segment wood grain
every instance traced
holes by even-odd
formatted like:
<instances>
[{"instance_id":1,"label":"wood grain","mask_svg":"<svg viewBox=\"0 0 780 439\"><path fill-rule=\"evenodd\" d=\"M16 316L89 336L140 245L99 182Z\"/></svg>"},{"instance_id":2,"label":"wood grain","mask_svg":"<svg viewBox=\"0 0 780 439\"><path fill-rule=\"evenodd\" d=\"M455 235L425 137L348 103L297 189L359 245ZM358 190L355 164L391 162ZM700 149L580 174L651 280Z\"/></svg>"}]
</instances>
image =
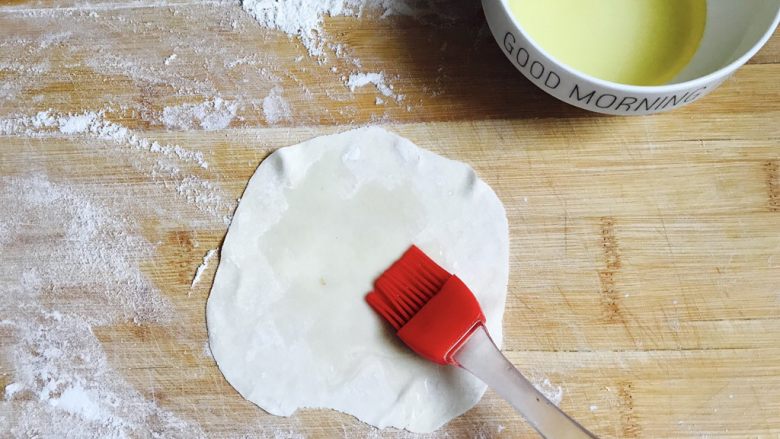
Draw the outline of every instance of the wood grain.
<instances>
[{"instance_id":1,"label":"wood grain","mask_svg":"<svg viewBox=\"0 0 780 439\"><path fill-rule=\"evenodd\" d=\"M491 38L475 2L454 2L452 20L366 17L327 19L324 32L347 47L351 55L318 64L295 39L261 28L235 4L190 2L94 2L14 1L0 4L0 118L31 116L44 109L61 114L103 110L105 119L134 130L139 136L204 152L210 169L190 171L217 184L230 200L237 199L260 161L273 150L314 136L377 123L433 151L470 164L496 191L508 210L511 236L510 281L505 324L505 352L532 379L546 378L563 389L562 407L602 437L774 437L780 435L780 73L780 38L776 35L754 59L714 93L695 104L668 114L633 118L603 117L564 105L534 88L506 61ZM51 181L74 185L106 199L138 195L137 217L147 241L157 243L153 257L139 262L157 289L174 305L176 321L168 326L126 323L94 328L112 366L145 397L216 437L302 435L309 437L364 437L372 430L348 416L325 410L301 410L289 418L272 417L240 397L224 380L212 359L202 354L206 333L204 308L216 264L210 264L202 281L190 290L191 279L206 250L218 247L227 229L134 165L135 153L88 137L0 135L0 176L45 173ZM443 437L534 437L528 426L490 391L477 406L436 433ZM160 121L165 106L200 103L216 96L241 103L229 127L215 131L170 129ZM342 77L356 71L382 71L403 99L376 106L377 90L368 87L349 92ZM292 109L292 117L272 124L263 115L262 100L277 86ZM21 241L3 256L4 264L27 263ZM0 387L10 383L13 358L1 358ZM0 406L0 416L13 416L22 406L15 400ZM47 230L32 230L35 239L45 239ZM405 437L405 433L388 430L381 435ZM176 62L163 62L174 52Z\"/></svg>"}]
</instances>

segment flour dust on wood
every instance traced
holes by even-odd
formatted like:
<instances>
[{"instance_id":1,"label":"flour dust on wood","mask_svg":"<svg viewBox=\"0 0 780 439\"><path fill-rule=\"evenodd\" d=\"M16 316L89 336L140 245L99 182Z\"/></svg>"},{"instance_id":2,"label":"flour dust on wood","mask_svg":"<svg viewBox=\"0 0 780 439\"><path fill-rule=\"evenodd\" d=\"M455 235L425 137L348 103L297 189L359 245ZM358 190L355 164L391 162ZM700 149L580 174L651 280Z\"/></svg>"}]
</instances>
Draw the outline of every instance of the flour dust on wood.
<instances>
[{"instance_id":1,"label":"flour dust on wood","mask_svg":"<svg viewBox=\"0 0 780 439\"><path fill-rule=\"evenodd\" d=\"M92 327L124 322L139 324L164 324L172 318L173 309L138 268L139 259L149 258L155 248L142 237L131 219L113 214L106 206L73 184L65 185L50 181L44 174L22 177L0 177L0 203L4 227L4 238L0 246L5 261L0 266L0 290L4 299L0 304L0 328L6 336L0 350L3 358L10 359L9 382L4 388L3 412L16 415L0 417L0 429L14 437L116 437L143 436L152 430L169 437L202 436L200 427L178 417L148 400L109 366L107 356ZM42 240L34 238L43 229L52 237Z\"/></svg>"}]
</instances>

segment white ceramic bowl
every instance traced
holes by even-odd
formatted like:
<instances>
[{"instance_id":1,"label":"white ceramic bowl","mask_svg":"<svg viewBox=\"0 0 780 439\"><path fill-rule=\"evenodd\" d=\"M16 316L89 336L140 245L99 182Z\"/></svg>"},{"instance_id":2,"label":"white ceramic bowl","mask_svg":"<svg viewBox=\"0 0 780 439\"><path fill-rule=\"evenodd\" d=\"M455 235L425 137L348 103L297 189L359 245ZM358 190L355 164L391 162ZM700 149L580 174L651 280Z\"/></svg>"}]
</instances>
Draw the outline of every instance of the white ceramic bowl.
<instances>
[{"instance_id":1,"label":"white ceramic bowl","mask_svg":"<svg viewBox=\"0 0 780 439\"><path fill-rule=\"evenodd\" d=\"M529 36L511 13L506 0L481 0L490 29L503 52L523 75L540 88L558 99L581 108L595 112L618 115L642 115L667 111L693 102L711 92L751 58L771 37L780 20L780 0L708 0L706 25L700 46L690 62L676 78L667 84L656 86L636 86L602 80L573 69L550 55Z\"/></svg>"}]
</instances>

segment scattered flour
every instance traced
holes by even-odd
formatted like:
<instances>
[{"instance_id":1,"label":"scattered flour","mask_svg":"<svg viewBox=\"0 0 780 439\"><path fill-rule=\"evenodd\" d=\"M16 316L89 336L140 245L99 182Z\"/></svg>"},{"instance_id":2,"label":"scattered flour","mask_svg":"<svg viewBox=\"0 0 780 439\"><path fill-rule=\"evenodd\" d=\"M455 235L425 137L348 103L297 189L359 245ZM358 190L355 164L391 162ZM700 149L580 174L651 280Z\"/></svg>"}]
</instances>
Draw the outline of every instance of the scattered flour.
<instances>
[{"instance_id":1,"label":"scattered flour","mask_svg":"<svg viewBox=\"0 0 780 439\"><path fill-rule=\"evenodd\" d=\"M85 136L122 147L120 151L137 153L136 157L131 157L130 164L162 186L175 189L176 193L205 213L227 224L235 204L224 197L218 185L193 173L186 172L182 169L195 168L205 172L210 168L201 151L191 151L175 144L165 144L139 136L128 128L105 119L103 111L74 114L62 114L51 111L40 111L33 116L19 115L10 118L0 119L0 135L23 136L35 138L43 138L61 136ZM0 227L0 241L4 232ZM219 106L227 105L223 101Z\"/></svg>"},{"instance_id":2,"label":"scattered flour","mask_svg":"<svg viewBox=\"0 0 780 439\"><path fill-rule=\"evenodd\" d=\"M557 406L561 403L563 396L564 391L561 386L553 385L549 379L546 377L540 380L532 380L532 384L546 397Z\"/></svg>"},{"instance_id":3,"label":"scattered flour","mask_svg":"<svg viewBox=\"0 0 780 439\"><path fill-rule=\"evenodd\" d=\"M67 387L61 392L59 397L52 397L48 399L49 404L56 408L60 408L76 416L80 416L89 421L110 422L118 427L122 423L118 422L114 422L110 414L108 413L94 400L92 395L79 384L75 384L70 387Z\"/></svg>"},{"instance_id":4,"label":"scattered flour","mask_svg":"<svg viewBox=\"0 0 780 439\"><path fill-rule=\"evenodd\" d=\"M2 358L14 358L6 372L11 383L5 387L0 412L17 414L9 417L0 417L0 430L12 437L140 437L155 431L159 436L182 437L200 437L204 434L199 427L179 418L148 400L109 366L108 357L91 328L115 323L162 324L171 321L173 309L138 268L140 261L150 257L155 247L140 236L137 225L125 215L112 213L107 202L132 203L132 200L93 198L87 189L73 184L63 185L50 181L42 174L21 177L0 177L0 209L11 239L0 245L0 253L10 255L0 266L0 317L5 335L0 351ZM47 239L34 239L37 230L47 230ZM21 251L25 252L25 258L13 257Z\"/></svg>"},{"instance_id":5,"label":"scattered flour","mask_svg":"<svg viewBox=\"0 0 780 439\"><path fill-rule=\"evenodd\" d=\"M453 9L447 0L434 0L423 2L415 0L242 0L242 8L255 18L261 26L281 31L292 37L298 37L311 56L320 57L324 55L324 50L326 45L325 32L322 26L324 17L347 16L359 17L368 9L378 11L383 18L394 15L403 15L417 17L429 15L441 15L446 17L446 10ZM334 46L334 50L338 53L338 46Z\"/></svg>"},{"instance_id":6,"label":"scattered flour","mask_svg":"<svg viewBox=\"0 0 780 439\"><path fill-rule=\"evenodd\" d=\"M163 111L162 121L165 126L170 129L175 129L188 130L198 126L203 129L209 131L217 130L227 128L231 122L236 116L238 104L234 102L229 102L217 97L212 100L197 104L187 104L165 107Z\"/></svg>"},{"instance_id":7,"label":"scattered flour","mask_svg":"<svg viewBox=\"0 0 780 439\"><path fill-rule=\"evenodd\" d=\"M269 124L274 124L283 121L290 120L292 116L292 112L288 103L282 96L283 89L277 86L272 89L268 96L264 97L262 104L264 116L266 120Z\"/></svg>"},{"instance_id":8,"label":"scattered flour","mask_svg":"<svg viewBox=\"0 0 780 439\"><path fill-rule=\"evenodd\" d=\"M136 149L160 154L169 158L175 157L179 159L194 162L203 169L207 169L208 165L202 152L193 152L176 145L163 144L140 137L126 127L109 121L104 118L104 112L87 112L76 114L60 114L49 111L42 111L33 116L22 116L0 119L0 135L22 135L30 137L48 137L57 133L69 135L86 135L97 139L130 146Z\"/></svg>"},{"instance_id":9,"label":"scattered flour","mask_svg":"<svg viewBox=\"0 0 780 439\"><path fill-rule=\"evenodd\" d=\"M202 211L215 217L219 217L225 225L230 223L231 216L230 212L234 209L234 204L226 201L221 192L220 188L212 182L193 175L189 175L177 180L177 184L174 190L182 197Z\"/></svg>"},{"instance_id":10,"label":"scattered flour","mask_svg":"<svg viewBox=\"0 0 780 439\"><path fill-rule=\"evenodd\" d=\"M395 93L392 85L387 84L384 72L374 72L370 73L355 73L350 75L346 80L345 85L353 92L357 89L369 85L373 85L383 96L391 98L400 103L405 97L404 95ZM375 100L375 104L378 105L384 104L385 100L377 96Z\"/></svg>"},{"instance_id":11,"label":"scattered flour","mask_svg":"<svg viewBox=\"0 0 780 439\"><path fill-rule=\"evenodd\" d=\"M15 394L22 390L24 386L20 383L11 383L6 386L4 391L4 395L5 395L4 399L7 400L11 399Z\"/></svg>"},{"instance_id":12,"label":"scattered flour","mask_svg":"<svg viewBox=\"0 0 780 439\"><path fill-rule=\"evenodd\" d=\"M195 286L199 282L204 271L208 268L210 260L216 255L217 251L216 249L211 249L206 252L203 258L202 262L197 268L194 276L191 283L191 288Z\"/></svg>"},{"instance_id":13,"label":"scattered flour","mask_svg":"<svg viewBox=\"0 0 780 439\"><path fill-rule=\"evenodd\" d=\"M323 55L324 44L321 36L323 32L322 26L323 16L356 15L360 10L360 2L347 0L290 0L280 1L258 0L242 0L242 7L255 18L262 26L279 30L291 36L297 36L312 56L319 56Z\"/></svg>"},{"instance_id":14,"label":"scattered flour","mask_svg":"<svg viewBox=\"0 0 780 439\"><path fill-rule=\"evenodd\" d=\"M372 83L384 96L392 96L393 92L388 86L385 81L384 72L380 72L378 73L358 73L350 75L346 83L352 93L358 88L363 87Z\"/></svg>"},{"instance_id":15,"label":"scattered flour","mask_svg":"<svg viewBox=\"0 0 780 439\"><path fill-rule=\"evenodd\" d=\"M205 358L213 359L213 355L211 351L210 346L208 341L206 341L203 347L202 356Z\"/></svg>"}]
</instances>

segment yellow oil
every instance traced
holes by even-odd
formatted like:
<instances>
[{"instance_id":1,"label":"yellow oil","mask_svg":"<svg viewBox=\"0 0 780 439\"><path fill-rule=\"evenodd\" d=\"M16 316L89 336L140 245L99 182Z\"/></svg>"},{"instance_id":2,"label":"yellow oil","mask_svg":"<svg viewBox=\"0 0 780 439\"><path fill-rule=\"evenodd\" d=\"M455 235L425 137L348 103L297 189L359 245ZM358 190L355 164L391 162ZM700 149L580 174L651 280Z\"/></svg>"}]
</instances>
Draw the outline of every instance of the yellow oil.
<instances>
[{"instance_id":1,"label":"yellow oil","mask_svg":"<svg viewBox=\"0 0 780 439\"><path fill-rule=\"evenodd\" d=\"M507 0L513 14L533 40L560 62L597 78L624 84L641 85L661 85L669 82L687 65L697 50L703 34L706 21L706 0Z\"/></svg>"}]
</instances>

